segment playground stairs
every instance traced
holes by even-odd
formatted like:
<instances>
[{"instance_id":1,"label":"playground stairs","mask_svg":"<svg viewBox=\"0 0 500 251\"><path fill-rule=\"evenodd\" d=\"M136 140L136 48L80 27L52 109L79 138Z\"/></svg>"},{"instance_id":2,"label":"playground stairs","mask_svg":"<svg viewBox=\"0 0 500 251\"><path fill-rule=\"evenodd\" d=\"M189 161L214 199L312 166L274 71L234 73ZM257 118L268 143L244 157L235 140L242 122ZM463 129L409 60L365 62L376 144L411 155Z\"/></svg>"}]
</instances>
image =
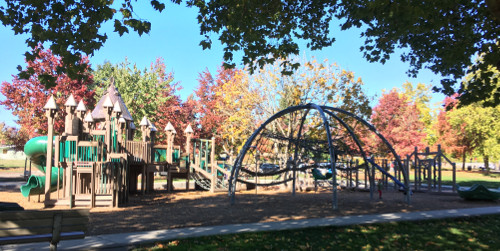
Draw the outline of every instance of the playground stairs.
<instances>
[{"instance_id":1,"label":"playground stairs","mask_svg":"<svg viewBox=\"0 0 500 251\"><path fill-rule=\"evenodd\" d=\"M209 176L204 172L193 172L190 174L191 178L195 181L195 188L203 190L210 191L211 189L212 178ZM215 180L217 180L214 192L227 192L228 188L223 179L218 178Z\"/></svg>"}]
</instances>

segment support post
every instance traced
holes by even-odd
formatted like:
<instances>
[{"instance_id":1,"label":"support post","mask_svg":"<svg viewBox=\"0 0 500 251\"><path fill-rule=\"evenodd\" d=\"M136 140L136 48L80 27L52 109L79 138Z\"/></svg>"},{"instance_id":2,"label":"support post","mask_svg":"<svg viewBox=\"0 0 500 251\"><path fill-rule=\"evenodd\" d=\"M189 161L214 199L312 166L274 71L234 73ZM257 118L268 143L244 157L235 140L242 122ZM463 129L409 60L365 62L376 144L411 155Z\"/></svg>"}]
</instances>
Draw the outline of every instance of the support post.
<instances>
[{"instance_id":1,"label":"support post","mask_svg":"<svg viewBox=\"0 0 500 251\"><path fill-rule=\"evenodd\" d=\"M212 137L211 140L211 146L210 161L212 177L211 188L211 192L214 193L216 188L217 179L217 168L216 166L217 164L215 160L215 137ZM207 144L208 146L208 141Z\"/></svg>"},{"instance_id":2,"label":"support post","mask_svg":"<svg viewBox=\"0 0 500 251\"><path fill-rule=\"evenodd\" d=\"M436 146L438 147L438 191L441 192L442 190L442 159L441 154L442 156L441 149L441 145Z\"/></svg>"},{"instance_id":3,"label":"support post","mask_svg":"<svg viewBox=\"0 0 500 251\"><path fill-rule=\"evenodd\" d=\"M50 205L51 201L50 200L50 187L51 183L52 163L53 137L53 131L54 119L57 111L57 107L54 99L52 95L44 107L45 111L46 109L46 114L48 121L47 149L46 161L45 178L45 199L44 203L46 207Z\"/></svg>"},{"instance_id":4,"label":"support post","mask_svg":"<svg viewBox=\"0 0 500 251\"><path fill-rule=\"evenodd\" d=\"M455 192L456 190L456 163L452 163L452 183L453 181L452 191Z\"/></svg>"},{"instance_id":5,"label":"support post","mask_svg":"<svg viewBox=\"0 0 500 251\"><path fill-rule=\"evenodd\" d=\"M184 132L186 136L186 143L185 150L187 154L186 165L187 178L186 179L186 191L190 190L189 189L189 184L190 162L191 158L190 157L191 151L190 153L191 147L190 148L191 140L191 139L194 132L191 127L189 123Z\"/></svg>"}]
</instances>

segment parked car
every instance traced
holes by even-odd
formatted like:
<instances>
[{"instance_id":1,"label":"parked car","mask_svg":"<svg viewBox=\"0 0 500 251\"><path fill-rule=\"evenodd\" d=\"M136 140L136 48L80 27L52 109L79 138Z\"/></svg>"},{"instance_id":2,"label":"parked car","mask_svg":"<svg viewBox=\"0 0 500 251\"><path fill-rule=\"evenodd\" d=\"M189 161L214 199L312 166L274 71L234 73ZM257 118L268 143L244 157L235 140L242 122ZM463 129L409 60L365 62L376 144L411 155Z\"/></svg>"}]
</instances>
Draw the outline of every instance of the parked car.
<instances>
[{"instance_id":1,"label":"parked car","mask_svg":"<svg viewBox=\"0 0 500 251\"><path fill-rule=\"evenodd\" d=\"M276 172L280 169L278 164L264 163L260 165L260 172L263 173L271 173Z\"/></svg>"}]
</instances>

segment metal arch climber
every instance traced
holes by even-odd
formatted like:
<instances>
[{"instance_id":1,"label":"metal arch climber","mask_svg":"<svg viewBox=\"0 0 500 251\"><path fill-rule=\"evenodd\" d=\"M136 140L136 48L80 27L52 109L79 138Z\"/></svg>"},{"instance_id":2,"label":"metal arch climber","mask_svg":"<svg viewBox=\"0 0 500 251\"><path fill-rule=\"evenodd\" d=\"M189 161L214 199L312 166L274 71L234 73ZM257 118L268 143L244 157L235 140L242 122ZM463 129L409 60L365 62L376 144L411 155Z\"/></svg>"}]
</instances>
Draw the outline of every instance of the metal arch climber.
<instances>
[{"instance_id":1,"label":"metal arch climber","mask_svg":"<svg viewBox=\"0 0 500 251\"><path fill-rule=\"evenodd\" d=\"M399 183L404 189L406 202L410 204L410 193L409 178L397 154L389 143L374 127L359 116L338 108L313 104L305 104L287 108L275 114L268 119L248 138L236 159L234 163L229 181L229 194L231 203L234 203L237 182L259 186L269 186L292 182L292 193L295 193L296 171L306 171L314 166L307 163L315 163L322 160L327 160L323 165L328 167L332 173L333 185L337 183L336 176L338 155L350 151L354 148L358 149L357 156L363 157L370 184L370 196L373 197L374 178L370 171L369 163L373 169L377 166L366 154L362 144L352 128L346 120L360 123L378 136L396 159L397 166L402 172L405 184ZM334 185L332 208L338 210L337 195L337 186ZM352 142L352 147L346 146L346 142ZM239 177L241 172L243 177Z\"/></svg>"}]
</instances>

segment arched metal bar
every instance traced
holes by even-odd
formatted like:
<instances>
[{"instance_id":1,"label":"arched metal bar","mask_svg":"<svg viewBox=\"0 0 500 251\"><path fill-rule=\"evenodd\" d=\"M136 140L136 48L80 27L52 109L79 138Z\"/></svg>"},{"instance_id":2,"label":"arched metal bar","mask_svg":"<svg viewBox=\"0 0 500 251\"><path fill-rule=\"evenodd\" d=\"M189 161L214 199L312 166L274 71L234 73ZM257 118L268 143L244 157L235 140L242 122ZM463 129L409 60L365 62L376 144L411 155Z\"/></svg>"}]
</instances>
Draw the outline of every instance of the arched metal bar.
<instances>
[{"instance_id":1,"label":"arched metal bar","mask_svg":"<svg viewBox=\"0 0 500 251\"><path fill-rule=\"evenodd\" d=\"M306 105L302 105L290 107L275 114L263 123L250 137L246 142L235 161L235 162L231 171L231 176L229 180L229 191L231 199L231 203L234 203L236 185L238 181L246 183L238 178L240 169L245 156L252 143L262 130L264 130L266 126L275 120L285 115L299 110L308 109L308 111L303 115L298 135L295 144L296 148L294 157L296 160L300 137L302 137L301 133L304 121L310 109L316 109L319 113L323 121L323 126L326 130L329 149L330 160L330 168L333 174L336 174L336 167L335 150L332 141L329 123L325 115L325 113L337 120L349 133L360 150L360 152L366 163L368 163L366 160L367 157L359 140L350 126L333 112L341 113L353 118L365 125L380 138L389 149L395 158L398 166L403 172L407 202L409 205L410 199L411 189L409 185L409 179L408 174L404 168L399 157L388 141L377 131L375 127L360 117L350 112L337 108L325 106L320 106L313 104L308 104ZM333 208L338 209L337 200L336 175L333 175L333 180L334 184L333 189ZM373 182L371 186L373 188Z\"/></svg>"},{"instance_id":2,"label":"arched metal bar","mask_svg":"<svg viewBox=\"0 0 500 251\"><path fill-rule=\"evenodd\" d=\"M290 107L279 112L272 116L261 125L252 135L246 142L235 161L235 163L231 172L231 176L229 180L229 191L231 199L231 203L234 203L235 192L236 188L236 184L238 180L238 176L240 167L247 152L252 143L257 136L268 124L286 114L294 112L298 110L309 109L313 108L318 110L323 121L323 125L327 133L327 139L329 147L330 159L331 159L330 164L331 164L330 168L333 174L336 174L335 165L335 155L333 145L331 140L331 136L329 124L327 119L322 108L315 104L305 104L307 105L302 105ZM338 208L337 198L336 179L335 175L333 175L333 180L334 184L333 189L333 208L336 209Z\"/></svg>"},{"instance_id":3,"label":"arched metal bar","mask_svg":"<svg viewBox=\"0 0 500 251\"><path fill-rule=\"evenodd\" d=\"M332 195L333 199L332 206L334 210L337 210L338 208L337 192L336 161L334 149L332 142L330 128L328 121L322 108L322 107L319 106L315 104L308 104L317 110L320 114L320 115L323 120L323 124L326 131L329 149L330 157L330 166L333 176L332 174L333 184L333 191Z\"/></svg>"},{"instance_id":4,"label":"arched metal bar","mask_svg":"<svg viewBox=\"0 0 500 251\"><path fill-rule=\"evenodd\" d=\"M410 204L411 188L409 183L409 179L407 170L404 169L400 159L396 152L395 151L392 146L383 135L378 132L374 126L367 122L363 119L356 115L347 111L337 108L325 106L324 107L325 110L330 110L345 114L354 118L362 123L366 126L380 138L389 149L395 158L399 169L403 171L404 182L405 186L406 200L407 204Z\"/></svg>"},{"instance_id":5,"label":"arched metal bar","mask_svg":"<svg viewBox=\"0 0 500 251\"><path fill-rule=\"evenodd\" d=\"M343 121L340 117L336 116L333 112L330 111L325 109L325 111L328 115L333 117L334 118L347 130L358 147L361 155L365 163L368 163L367 157L359 140L357 136L349 125ZM370 182L370 198L373 199L373 195L374 191L373 190L374 185L374 181L370 171L368 165L365 165L365 167L369 176Z\"/></svg>"},{"instance_id":6,"label":"arched metal bar","mask_svg":"<svg viewBox=\"0 0 500 251\"><path fill-rule=\"evenodd\" d=\"M244 157L246 154L253 141L257 136L268 124L284 115L298 110L303 109L303 106L294 106L285 109L277 113L272 116L261 125L250 137L245 143L239 154L235 160L229 181L229 195L231 198L231 203L234 204L234 198L236 190L236 184L239 171L241 165Z\"/></svg>"},{"instance_id":7,"label":"arched metal bar","mask_svg":"<svg viewBox=\"0 0 500 251\"><path fill-rule=\"evenodd\" d=\"M308 108L302 116L299 128L297 135L297 139L295 142L295 148L293 161L294 161L293 165L294 165L293 175L292 186L292 194L295 195L296 183L296 171L295 169L297 164L298 154L300 142L302 135L302 131L305 120L308 114L309 114L310 108Z\"/></svg>"}]
</instances>

